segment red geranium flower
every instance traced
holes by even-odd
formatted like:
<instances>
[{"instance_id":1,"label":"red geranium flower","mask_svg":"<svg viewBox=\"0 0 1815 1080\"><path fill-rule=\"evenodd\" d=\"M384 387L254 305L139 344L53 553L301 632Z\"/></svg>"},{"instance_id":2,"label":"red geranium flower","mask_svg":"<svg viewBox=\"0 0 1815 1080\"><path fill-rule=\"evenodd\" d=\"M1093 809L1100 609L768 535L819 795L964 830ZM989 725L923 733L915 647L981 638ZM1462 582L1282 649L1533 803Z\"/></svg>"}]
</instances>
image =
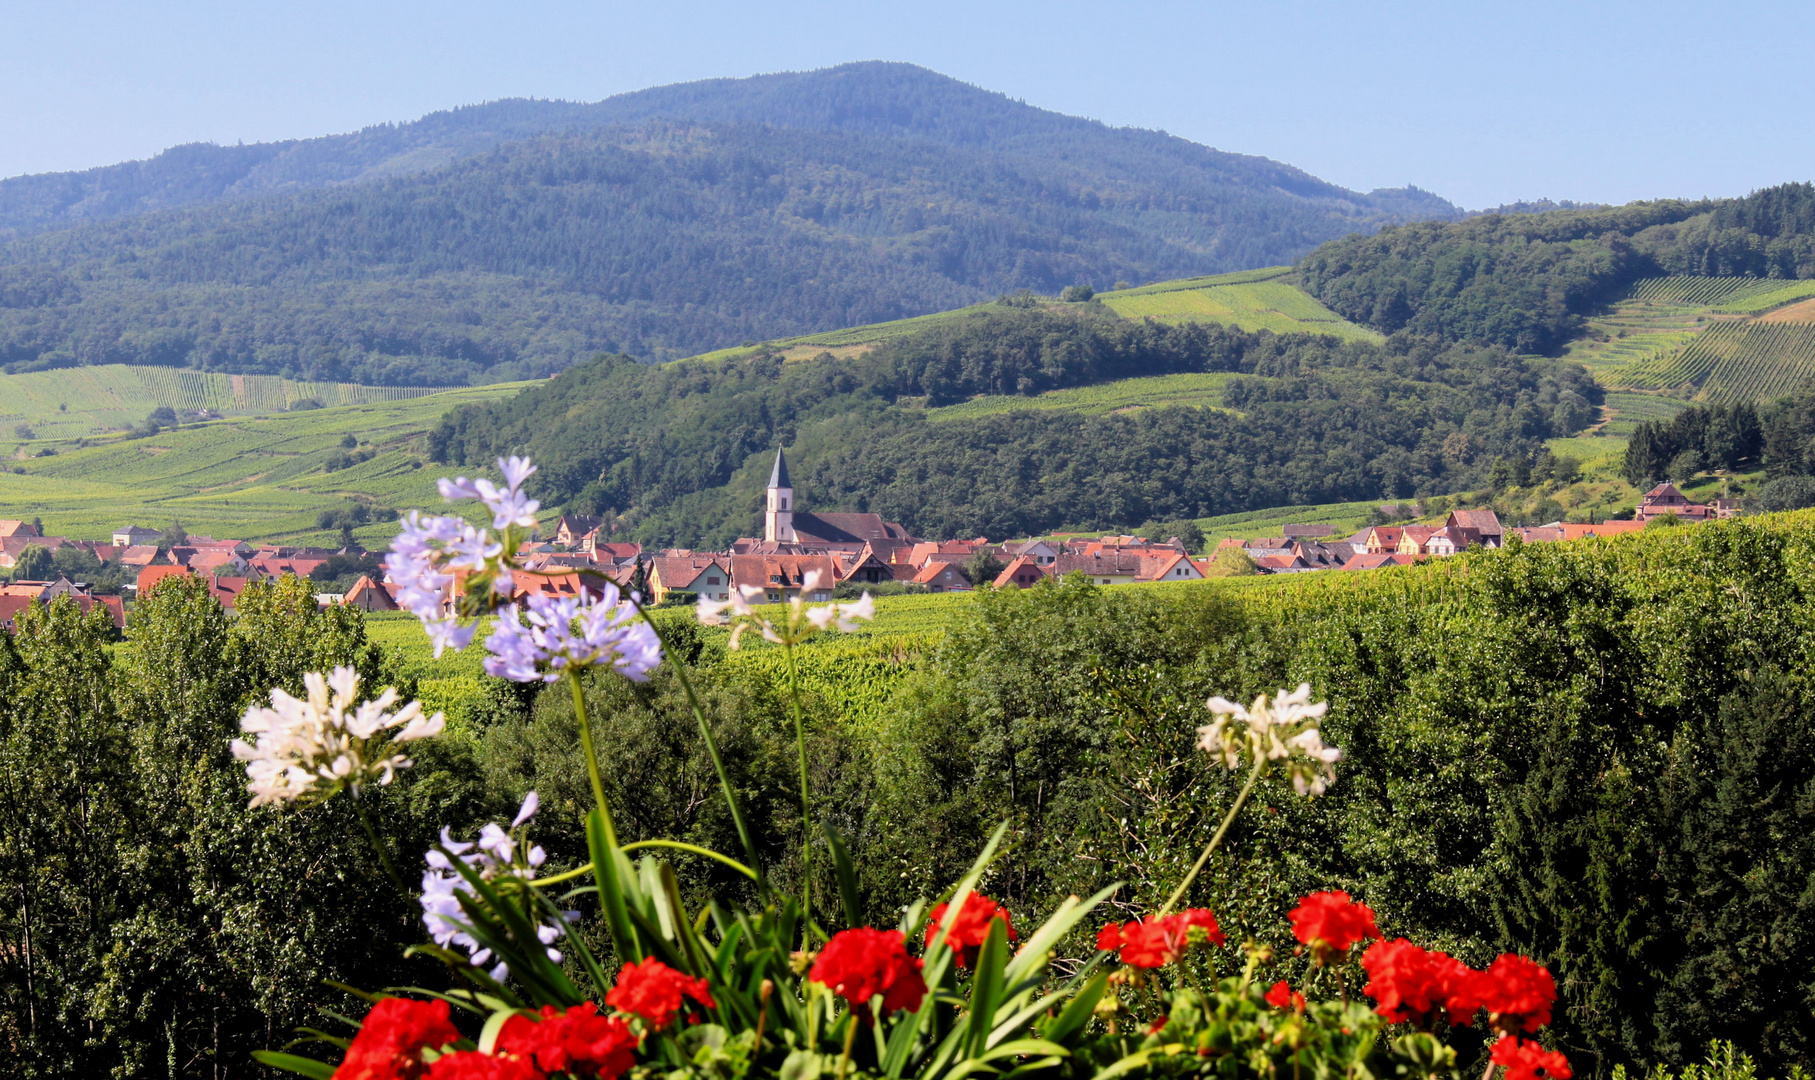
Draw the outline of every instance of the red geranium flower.
<instances>
[{"instance_id":1,"label":"red geranium flower","mask_svg":"<svg viewBox=\"0 0 1815 1080\"><path fill-rule=\"evenodd\" d=\"M1310 894L1302 898L1300 905L1289 913L1295 937L1303 944L1312 948L1317 963L1326 963L1330 958L1330 953L1343 953L1357 943L1370 938L1379 940L1383 936L1376 926L1374 913L1367 905L1353 901L1347 892L1334 890Z\"/></svg>"},{"instance_id":2,"label":"red geranium flower","mask_svg":"<svg viewBox=\"0 0 1815 1080\"><path fill-rule=\"evenodd\" d=\"M517 1055L536 1064L544 1073L564 1072L607 1080L623 1075L633 1067L637 1037L621 1019L600 1015L595 1004L588 1002L562 1012L551 1006L543 1006L540 1021L518 1014L505 1021L496 1043L497 1052Z\"/></svg>"},{"instance_id":3,"label":"red geranium flower","mask_svg":"<svg viewBox=\"0 0 1815 1080\"><path fill-rule=\"evenodd\" d=\"M1482 1001L1496 1027L1506 1033L1522 1028L1525 1032L1534 1032L1550 1022L1556 995L1554 980L1548 970L1525 956L1507 953L1498 957L1485 973Z\"/></svg>"},{"instance_id":4,"label":"red geranium flower","mask_svg":"<svg viewBox=\"0 0 1815 1080\"><path fill-rule=\"evenodd\" d=\"M1275 983L1265 996L1264 1001L1276 1008L1283 1009L1294 1008L1301 1011L1306 1007L1306 1000L1302 993L1291 990L1287 981L1282 979Z\"/></svg>"},{"instance_id":5,"label":"red geranium flower","mask_svg":"<svg viewBox=\"0 0 1815 1080\"><path fill-rule=\"evenodd\" d=\"M341 1080L416 1080L428 1071L420 1058L423 1048L438 1049L459 1039L460 1035L450 1022L448 1002L440 1000L423 1001L391 997L379 1000L368 1013L335 1074Z\"/></svg>"},{"instance_id":6,"label":"red geranium flower","mask_svg":"<svg viewBox=\"0 0 1815 1080\"><path fill-rule=\"evenodd\" d=\"M871 998L882 994L882 1009L885 1014L904 1009L913 1010L918 1008L928 989L920 972L925 962L907 955L903 933L860 927L839 932L828 941L809 973L809 978L826 986L850 1003L853 1010L868 1023L874 1023L869 1010Z\"/></svg>"},{"instance_id":7,"label":"red geranium flower","mask_svg":"<svg viewBox=\"0 0 1815 1080\"><path fill-rule=\"evenodd\" d=\"M1572 1073L1564 1055L1559 1052L1545 1051L1539 1043L1520 1039L1507 1034L1494 1045L1490 1056L1493 1063L1506 1068L1505 1080L1570 1080Z\"/></svg>"},{"instance_id":8,"label":"red geranium flower","mask_svg":"<svg viewBox=\"0 0 1815 1080\"><path fill-rule=\"evenodd\" d=\"M717 1008L705 979L689 977L650 956L639 964L626 964L622 969L616 986L607 993L605 1000L608 1005L640 1017L655 1031L666 1027L687 997L707 1008Z\"/></svg>"},{"instance_id":9,"label":"red geranium flower","mask_svg":"<svg viewBox=\"0 0 1815 1080\"><path fill-rule=\"evenodd\" d=\"M473 1051L460 1051L440 1057L428 1071L427 1076L432 1080L545 1080L544 1076L528 1061L520 1058L485 1054Z\"/></svg>"},{"instance_id":10,"label":"red geranium flower","mask_svg":"<svg viewBox=\"0 0 1815 1080\"><path fill-rule=\"evenodd\" d=\"M974 968L979 950L987 938L993 921L999 918L1004 924L1007 940L1011 942L1018 940L1008 912L989 898L973 892L967 898L946 937L946 943L955 951L958 964L963 968ZM949 908L948 904L939 904L932 910L925 934L924 944L930 947Z\"/></svg>"},{"instance_id":11,"label":"red geranium flower","mask_svg":"<svg viewBox=\"0 0 1815 1080\"><path fill-rule=\"evenodd\" d=\"M1171 915L1108 925L1099 932L1097 945L1101 949L1119 948L1121 962L1140 968L1157 968L1173 962L1182 956L1191 943L1191 929L1203 929L1205 941L1221 946L1226 940L1212 912L1207 909L1188 909Z\"/></svg>"},{"instance_id":12,"label":"red geranium flower","mask_svg":"<svg viewBox=\"0 0 1815 1080\"><path fill-rule=\"evenodd\" d=\"M1487 976L1440 952L1429 954L1430 978L1433 1000L1442 1003L1447 1023L1470 1027L1487 991Z\"/></svg>"},{"instance_id":13,"label":"red geranium flower","mask_svg":"<svg viewBox=\"0 0 1815 1080\"><path fill-rule=\"evenodd\" d=\"M1402 938L1374 943L1360 960L1370 979L1363 991L1377 1001L1376 1012L1391 1022L1408 1022L1427 1029L1438 1018L1463 1026L1471 1024L1489 989L1487 976L1440 952L1428 952Z\"/></svg>"}]
</instances>

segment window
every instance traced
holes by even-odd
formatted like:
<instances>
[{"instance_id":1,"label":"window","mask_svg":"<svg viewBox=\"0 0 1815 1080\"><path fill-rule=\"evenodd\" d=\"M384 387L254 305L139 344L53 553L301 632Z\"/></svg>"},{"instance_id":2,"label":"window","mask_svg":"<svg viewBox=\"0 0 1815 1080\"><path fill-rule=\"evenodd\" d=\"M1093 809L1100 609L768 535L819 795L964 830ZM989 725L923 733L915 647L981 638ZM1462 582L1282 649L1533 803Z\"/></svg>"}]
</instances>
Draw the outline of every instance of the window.
<instances>
[{"instance_id":1,"label":"window","mask_svg":"<svg viewBox=\"0 0 1815 1080\"><path fill-rule=\"evenodd\" d=\"M1101 584L1106 585L1110 584L1110 579L1106 578L1101 579Z\"/></svg>"},{"instance_id":2,"label":"window","mask_svg":"<svg viewBox=\"0 0 1815 1080\"><path fill-rule=\"evenodd\" d=\"M717 576L708 576L706 579L706 584L711 585L716 585L721 584L720 578Z\"/></svg>"},{"instance_id":3,"label":"window","mask_svg":"<svg viewBox=\"0 0 1815 1080\"><path fill-rule=\"evenodd\" d=\"M777 602L783 599L779 590L769 590L766 594L766 598L772 602Z\"/></svg>"},{"instance_id":4,"label":"window","mask_svg":"<svg viewBox=\"0 0 1815 1080\"><path fill-rule=\"evenodd\" d=\"M787 497L780 497L780 509L784 511L788 510L788 501Z\"/></svg>"}]
</instances>

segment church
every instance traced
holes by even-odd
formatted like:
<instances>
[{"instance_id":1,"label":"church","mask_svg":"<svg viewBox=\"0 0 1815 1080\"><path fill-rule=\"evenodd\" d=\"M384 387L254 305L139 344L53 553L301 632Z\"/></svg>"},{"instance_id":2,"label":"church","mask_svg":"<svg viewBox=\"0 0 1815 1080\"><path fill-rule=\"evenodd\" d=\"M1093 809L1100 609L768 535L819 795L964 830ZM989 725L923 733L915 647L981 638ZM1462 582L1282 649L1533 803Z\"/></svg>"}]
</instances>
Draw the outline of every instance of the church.
<instances>
[{"instance_id":1,"label":"church","mask_svg":"<svg viewBox=\"0 0 1815 1080\"><path fill-rule=\"evenodd\" d=\"M911 548L917 540L899 523L887 522L875 513L814 513L799 510L784 451L778 448L766 491L763 539L742 538L733 545L732 554L816 555L838 553L855 554L867 547L888 562L888 552L898 548Z\"/></svg>"}]
</instances>

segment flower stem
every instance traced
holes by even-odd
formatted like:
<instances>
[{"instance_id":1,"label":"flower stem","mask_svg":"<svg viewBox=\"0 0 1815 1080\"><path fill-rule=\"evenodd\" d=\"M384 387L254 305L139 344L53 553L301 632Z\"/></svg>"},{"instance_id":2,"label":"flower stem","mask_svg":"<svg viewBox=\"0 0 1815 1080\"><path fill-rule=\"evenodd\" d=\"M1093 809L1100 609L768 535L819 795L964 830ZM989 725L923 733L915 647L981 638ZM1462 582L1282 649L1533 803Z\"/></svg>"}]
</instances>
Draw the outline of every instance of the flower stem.
<instances>
[{"instance_id":1,"label":"flower stem","mask_svg":"<svg viewBox=\"0 0 1815 1080\"><path fill-rule=\"evenodd\" d=\"M401 892L407 895L412 892L394 865L371 822L367 811L355 792L352 800L359 820L386 874Z\"/></svg>"},{"instance_id":2,"label":"flower stem","mask_svg":"<svg viewBox=\"0 0 1815 1080\"><path fill-rule=\"evenodd\" d=\"M811 922L811 846L812 842L808 763L793 641L784 641L784 652L787 661L789 693L797 736L801 789L802 827L802 921L803 949L808 948Z\"/></svg>"},{"instance_id":3,"label":"flower stem","mask_svg":"<svg viewBox=\"0 0 1815 1080\"><path fill-rule=\"evenodd\" d=\"M1490 1060L1482 1076L1482 1080L1493 1080L1493 1078L1497 1065Z\"/></svg>"},{"instance_id":4,"label":"flower stem","mask_svg":"<svg viewBox=\"0 0 1815 1080\"><path fill-rule=\"evenodd\" d=\"M854 1009L848 1016L848 1028L843 1047L843 1052L837 1072L835 1080L843 1080L849 1065L852 1053L858 1025L858 1018Z\"/></svg>"},{"instance_id":5,"label":"flower stem","mask_svg":"<svg viewBox=\"0 0 1815 1080\"><path fill-rule=\"evenodd\" d=\"M1202 869L1210 856L1220 844L1267 766L1267 758L1257 757L1254 767L1232 806L1214 835L1185 878L1171 895L1159 913L1163 917L1179 902Z\"/></svg>"},{"instance_id":6,"label":"flower stem","mask_svg":"<svg viewBox=\"0 0 1815 1080\"><path fill-rule=\"evenodd\" d=\"M591 735L588 715L579 670L569 668L566 674L573 698L581 745L595 802L602 816L609 841L614 848L618 845L614 824L611 817L603 788L601 770Z\"/></svg>"}]
</instances>

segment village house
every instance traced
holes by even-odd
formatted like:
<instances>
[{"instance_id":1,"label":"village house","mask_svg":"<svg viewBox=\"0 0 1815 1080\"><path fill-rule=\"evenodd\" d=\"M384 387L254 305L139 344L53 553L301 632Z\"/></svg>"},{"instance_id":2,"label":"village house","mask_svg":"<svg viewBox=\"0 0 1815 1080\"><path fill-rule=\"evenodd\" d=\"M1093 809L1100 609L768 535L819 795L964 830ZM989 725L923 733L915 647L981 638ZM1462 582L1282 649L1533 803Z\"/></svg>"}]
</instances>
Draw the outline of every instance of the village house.
<instances>
[{"instance_id":1,"label":"village house","mask_svg":"<svg viewBox=\"0 0 1815 1080\"><path fill-rule=\"evenodd\" d=\"M597 516L570 514L563 514L557 521L553 538L554 542L572 550L584 550L588 538L595 536L603 520Z\"/></svg>"},{"instance_id":2,"label":"village house","mask_svg":"<svg viewBox=\"0 0 1815 1080\"><path fill-rule=\"evenodd\" d=\"M1051 566L1056 560L1059 550L1045 540L1030 540L1009 548L1008 554L1013 558L1026 558L1031 560L1032 565L1040 567Z\"/></svg>"},{"instance_id":3,"label":"village house","mask_svg":"<svg viewBox=\"0 0 1815 1080\"><path fill-rule=\"evenodd\" d=\"M1659 484L1643 495L1635 513L1635 520L1641 524L1667 514L1686 521L1697 521L1732 518L1740 512L1739 503L1723 498L1709 504L1693 503L1673 484L1667 482Z\"/></svg>"},{"instance_id":4,"label":"village house","mask_svg":"<svg viewBox=\"0 0 1815 1080\"><path fill-rule=\"evenodd\" d=\"M375 582L368 576L362 575L344 595L341 602L344 606L356 608L367 612L400 610L392 587Z\"/></svg>"},{"instance_id":5,"label":"village house","mask_svg":"<svg viewBox=\"0 0 1815 1080\"><path fill-rule=\"evenodd\" d=\"M1370 554L1397 553L1403 533L1403 528L1396 526L1375 526L1370 529L1365 543L1365 553Z\"/></svg>"},{"instance_id":6,"label":"village house","mask_svg":"<svg viewBox=\"0 0 1815 1080\"><path fill-rule=\"evenodd\" d=\"M1041 565L1033 555L1024 554L1016 556L992 582L993 588L1004 588L1012 584L1023 589L1048 578Z\"/></svg>"},{"instance_id":7,"label":"village house","mask_svg":"<svg viewBox=\"0 0 1815 1080\"><path fill-rule=\"evenodd\" d=\"M0 519L0 539L37 537L41 535L40 529L31 523L14 519Z\"/></svg>"},{"instance_id":8,"label":"village house","mask_svg":"<svg viewBox=\"0 0 1815 1080\"><path fill-rule=\"evenodd\" d=\"M649 586L652 602L663 603L675 592L689 593L708 600L721 601L730 599L731 579L729 556L656 557L647 561Z\"/></svg>"},{"instance_id":9,"label":"village house","mask_svg":"<svg viewBox=\"0 0 1815 1080\"><path fill-rule=\"evenodd\" d=\"M1426 543L1438 528L1428 526L1408 525L1400 528L1400 539L1394 549L1396 553L1414 556L1428 554Z\"/></svg>"},{"instance_id":10,"label":"village house","mask_svg":"<svg viewBox=\"0 0 1815 1080\"><path fill-rule=\"evenodd\" d=\"M807 602L830 600L836 579L834 560L828 555L780 554L725 555L730 563L731 585L747 596L754 596L753 603L775 603L788 601L798 597ZM816 575L815 587L802 596L802 588L808 578ZM757 589L763 590L759 596L754 595Z\"/></svg>"},{"instance_id":11,"label":"village house","mask_svg":"<svg viewBox=\"0 0 1815 1080\"><path fill-rule=\"evenodd\" d=\"M953 563L929 562L910 580L915 584L922 586L933 592L954 592L967 591L973 588L972 584Z\"/></svg>"},{"instance_id":12,"label":"village house","mask_svg":"<svg viewBox=\"0 0 1815 1080\"><path fill-rule=\"evenodd\" d=\"M112 536L112 544L124 548L139 545L155 545L161 537L161 531L128 524L125 528L115 530Z\"/></svg>"},{"instance_id":13,"label":"village house","mask_svg":"<svg viewBox=\"0 0 1815 1080\"><path fill-rule=\"evenodd\" d=\"M1363 552L1353 557L1342 569L1352 571L1372 570L1384 567L1412 565L1419 561L1417 556L1391 552Z\"/></svg>"}]
</instances>

